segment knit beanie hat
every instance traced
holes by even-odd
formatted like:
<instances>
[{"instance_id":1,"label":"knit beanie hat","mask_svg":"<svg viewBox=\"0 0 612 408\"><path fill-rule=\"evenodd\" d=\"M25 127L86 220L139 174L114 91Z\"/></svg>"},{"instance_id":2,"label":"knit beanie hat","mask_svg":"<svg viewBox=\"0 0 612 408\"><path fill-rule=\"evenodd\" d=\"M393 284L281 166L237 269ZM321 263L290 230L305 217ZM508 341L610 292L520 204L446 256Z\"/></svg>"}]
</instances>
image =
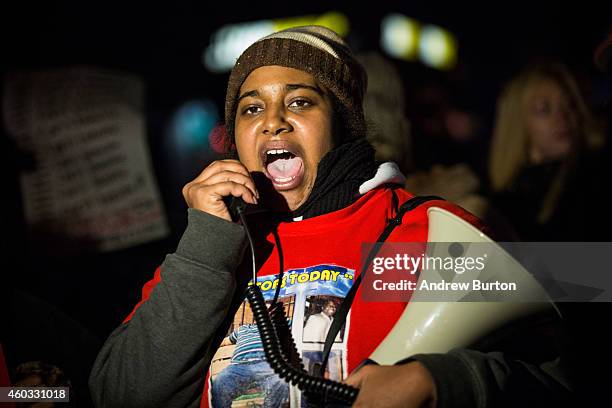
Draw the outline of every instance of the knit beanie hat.
<instances>
[{"instance_id":1,"label":"knit beanie hat","mask_svg":"<svg viewBox=\"0 0 612 408\"><path fill-rule=\"evenodd\" d=\"M227 131L230 137L234 139L235 118L240 87L251 72L260 67L274 65L302 70L310 74L331 93L333 105L341 121L341 135L337 139L341 143L365 136L365 124L362 103L367 84L367 77L364 69L358 61L354 58L350 49L341 37L333 31L324 27L311 25L291 28L274 33L257 41L244 51L237 61L230 75L225 104L225 119Z\"/></svg>"}]
</instances>

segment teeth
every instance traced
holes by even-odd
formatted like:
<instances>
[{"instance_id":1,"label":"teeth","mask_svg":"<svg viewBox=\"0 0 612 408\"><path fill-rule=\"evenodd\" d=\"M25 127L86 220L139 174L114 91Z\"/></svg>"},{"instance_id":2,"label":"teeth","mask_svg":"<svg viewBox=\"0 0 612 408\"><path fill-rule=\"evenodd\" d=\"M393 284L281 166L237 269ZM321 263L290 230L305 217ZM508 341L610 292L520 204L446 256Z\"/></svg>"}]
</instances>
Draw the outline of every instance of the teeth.
<instances>
[{"instance_id":1,"label":"teeth","mask_svg":"<svg viewBox=\"0 0 612 408\"><path fill-rule=\"evenodd\" d=\"M271 149L266 152L266 154L270 155L275 154L279 154L288 153L290 152L284 149Z\"/></svg>"},{"instance_id":2,"label":"teeth","mask_svg":"<svg viewBox=\"0 0 612 408\"><path fill-rule=\"evenodd\" d=\"M274 181L279 184L286 183L292 181L297 176L293 176L293 177L280 178L275 178Z\"/></svg>"}]
</instances>

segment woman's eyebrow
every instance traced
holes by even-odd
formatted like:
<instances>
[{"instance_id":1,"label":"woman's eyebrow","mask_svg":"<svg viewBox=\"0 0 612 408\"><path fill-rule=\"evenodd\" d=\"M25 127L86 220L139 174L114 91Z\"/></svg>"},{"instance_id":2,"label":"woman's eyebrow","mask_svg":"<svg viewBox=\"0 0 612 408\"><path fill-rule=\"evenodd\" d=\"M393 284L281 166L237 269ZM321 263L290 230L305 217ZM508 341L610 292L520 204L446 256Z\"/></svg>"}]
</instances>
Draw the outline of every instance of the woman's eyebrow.
<instances>
[{"instance_id":1,"label":"woman's eyebrow","mask_svg":"<svg viewBox=\"0 0 612 408\"><path fill-rule=\"evenodd\" d=\"M300 83L296 83L298 84L288 84L284 87L288 92L291 91L298 89L308 89L313 91L317 93L323 97L324 93L322 89L316 86Z\"/></svg>"},{"instance_id":2,"label":"woman's eyebrow","mask_svg":"<svg viewBox=\"0 0 612 408\"><path fill-rule=\"evenodd\" d=\"M324 95L324 91L320 88L316 86L311 85L302 83L297 83L295 84L289 84L285 85L285 91L288 92L299 89L308 89L313 91L322 96ZM238 103L243 99L247 97L259 97L260 95L257 90L251 90L244 93L238 98L237 103Z\"/></svg>"},{"instance_id":3,"label":"woman's eyebrow","mask_svg":"<svg viewBox=\"0 0 612 408\"><path fill-rule=\"evenodd\" d=\"M258 97L259 95L258 91L255 90L251 90L244 93L239 97L236 103L238 103L243 99L247 97Z\"/></svg>"}]
</instances>

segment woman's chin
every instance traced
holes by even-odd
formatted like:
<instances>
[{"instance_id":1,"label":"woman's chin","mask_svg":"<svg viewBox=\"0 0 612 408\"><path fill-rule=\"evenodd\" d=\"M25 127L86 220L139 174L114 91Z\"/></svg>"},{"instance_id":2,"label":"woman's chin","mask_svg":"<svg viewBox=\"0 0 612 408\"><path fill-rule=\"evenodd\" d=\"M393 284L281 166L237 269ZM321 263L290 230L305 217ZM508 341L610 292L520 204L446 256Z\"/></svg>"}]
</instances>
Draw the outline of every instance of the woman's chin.
<instances>
[{"instance_id":1,"label":"woman's chin","mask_svg":"<svg viewBox=\"0 0 612 408\"><path fill-rule=\"evenodd\" d=\"M291 212L297 209L307 200L308 196L301 190L294 189L292 190L274 191L274 193L265 195L264 204L265 207L276 212Z\"/></svg>"},{"instance_id":2,"label":"woman's chin","mask_svg":"<svg viewBox=\"0 0 612 408\"><path fill-rule=\"evenodd\" d=\"M279 183L274 182L265 171L264 172L251 173L254 179L261 196L263 197L263 205L267 208L274 211L283 212L295 211L298 208L306 201L312 189L313 182L308 182L309 178L303 174L299 174L299 182L295 183L296 180L292 180L291 184Z\"/></svg>"}]
</instances>

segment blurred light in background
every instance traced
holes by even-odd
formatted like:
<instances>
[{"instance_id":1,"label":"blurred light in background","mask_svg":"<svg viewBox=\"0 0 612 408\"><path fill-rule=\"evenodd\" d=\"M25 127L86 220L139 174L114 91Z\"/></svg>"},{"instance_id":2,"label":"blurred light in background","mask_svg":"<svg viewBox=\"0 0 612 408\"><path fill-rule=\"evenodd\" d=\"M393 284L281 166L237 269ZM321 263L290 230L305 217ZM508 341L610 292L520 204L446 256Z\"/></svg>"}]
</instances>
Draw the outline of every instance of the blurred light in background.
<instances>
[{"instance_id":1,"label":"blurred light in background","mask_svg":"<svg viewBox=\"0 0 612 408\"><path fill-rule=\"evenodd\" d=\"M212 35L211 43L206 49L204 53L204 64L209 71L220 73L230 70L241 53L251 44L258 39L273 32L273 23L270 21L260 21L236 25L227 25L222 27Z\"/></svg>"},{"instance_id":2,"label":"blurred light in background","mask_svg":"<svg viewBox=\"0 0 612 408\"><path fill-rule=\"evenodd\" d=\"M337 33L342 37L348 35L350 28L350 24L347 16L342 13L335 11L331 11L318 16L306 16L280 19L272 20L274 25L273 32L294 27L308 25L320 25L331 29Z\"/></svg>"},{"instance_id":3,"label":"blurred light in background","mask_svg":"<svg viewBox=\"0 0 612 408\"><path fill-rule=\"evenodd\" d=\"M417 57L417 52L419 36L419 23L413 19L399 14L390 14L383 18L381 25L381 48L390 55L397 58L407 60L413 60Z\"/></svg>"},{"instance_id":4,"label":"blurred light in background","mask_svg":"<svg viewBox=\"0 0 612 408\"><path fill-rule=\"evenodd\" d=\"M457 55L457 45L454 36L446 30L440 27L432 25L424 26L421 32L419 47L419 55L421 60L424 64L434 68L443 70L450 69L455 66Z\"/></svg>"},{"instance_id":5,"label":"blurred light in background","mask_svg":"<svg viewBox=\"0 0 612 408\"><path fill-rule=\"evenodd\" d=\"M188 101L178 108L171 121L170 131L172 140L177 150L182 151L192 151L196 150L209 149L208 135L219 121L218 109L212 101L204 99L200 100Z\"/></svg>"},{"instance_id":6,"label":"blurred light in background","mask_svg":"<svg viewBox=\"0 0 612 408\"><path fill-rule=\"evenodd\" d=\"M455 37L447 30L441 27L433 25L422 26L420 22L400 14L389 14L382 19L381 26L381 37L380 41L381 47L387 54L393 57L409 61L413 61L418 58L423 64L439 70L446 70L454 67L457 59L457 43Z\"/></svg>"},{"instance_id":7,"label":"blurred light in background","mask_svg":"<svg viewBox=\"0 0 612 408\"><path fill-rule=\"evenodd\" d=\"M347 35L350 29L349 21L345 14L334 11L318 15L312 15L271 20L267 20L223 26L212 35L210 44L204 52L203 63L208 70L217 73L229 71L233 66L236 60L245 49L254 42L264 36L283 29L304 25L319 25L327 27L335 31L343 37Z\"/></svg>"}]
</instances>

